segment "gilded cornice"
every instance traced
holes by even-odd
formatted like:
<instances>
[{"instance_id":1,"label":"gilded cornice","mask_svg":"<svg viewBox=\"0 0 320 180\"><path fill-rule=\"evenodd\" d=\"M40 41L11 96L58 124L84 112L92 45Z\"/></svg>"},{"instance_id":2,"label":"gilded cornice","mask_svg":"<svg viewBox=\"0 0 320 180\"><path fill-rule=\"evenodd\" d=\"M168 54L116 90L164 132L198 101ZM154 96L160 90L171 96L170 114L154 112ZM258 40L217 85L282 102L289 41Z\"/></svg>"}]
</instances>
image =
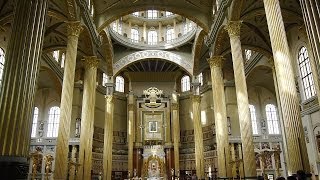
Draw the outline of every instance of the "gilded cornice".
<instances>
[{"instance_id":1,"label":"gilded cornice","mask_svg":"<svg viewBox=\"0 0 320 180\"><path fill-rule=\"evenodd\" d=\"M222 56L212 56L212 57L207 59L208 62L210 66L210 68L216 67L220 67L220 69L223 65L225 58Z\"/></svg>"},{"instance_id":2,"label":"gilded cornice","mask_svg":"<svg viewBox=\"0 0 320 180\"><path fill-rule=\"evenodd\" d=\"M86 69L94 68L96 69L98 67L99 61L96 56L84 56L84 59L82 59L84 65Z\"/></svg>"},{"instance_id":3,"label":"gilded cornice","mask_svg":"<svg viewBox=\"0 0 320 180\"><path fill-rule=\"evenodd\" d=\"M226 29L230 37L238 37L240 36L240 32L242 21L229 21L227 25L225 27L225 31Z\"/></svg>"},{"instance_id":4,"label":"gilded cornice","mask_svg":"<svg viewBox=\"0 0 320 180\"><path fill-rule=\"evenodd\" d=\"M67 28L68 36L74 36L79 37L79 36L83 29L81 24L80 21L71 21L67 22Z\"/></svg>"}]
</instances>

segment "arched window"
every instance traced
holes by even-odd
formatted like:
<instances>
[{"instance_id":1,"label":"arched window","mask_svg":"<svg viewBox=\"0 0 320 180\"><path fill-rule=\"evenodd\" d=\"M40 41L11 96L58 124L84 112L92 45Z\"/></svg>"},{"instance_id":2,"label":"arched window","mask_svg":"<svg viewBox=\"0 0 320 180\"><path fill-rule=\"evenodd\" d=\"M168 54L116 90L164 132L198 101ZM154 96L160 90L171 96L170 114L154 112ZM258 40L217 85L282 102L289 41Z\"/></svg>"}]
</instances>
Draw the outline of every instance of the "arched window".
<instances>
[{"instance_id":1,"label":"arched window","mask_svg":"<svg viewBox=\"0 0 320 180\"><path fill-rule=\"evenodd\" d=\"M158 16L158 11L154 10L148 10L147 13L147 18L150 19L156 19Z\"/></svg>"},{"instance_id":2,"label":"arched window","mask_svg":"<svg viewBox=\"0 0 320 180\"><path fill-rule=\"evenodd\" d=\"M139 16L139 12L135 12L131 14L134 16L138 16L137 17Z\"/></svg>"},{"instance_id":3,"label":"arched window","mask_svg":"<svg viewBox=\"0 0 320 180\"><path fill-rule=\"evenodd\" d=\"M191 90L190 89L190 77L186 75L182 77L181 82L181 91L183 92Z\"/></svg>"},{"instance_id":4,"label":"arched window","mask_svg":"<svg viewBox=\"0 0 320 180\"><path fill-rule=\"evenodd\" d=\"M31 137L36 137L37 122L38 122L39 109L36 107L35 106L34 111L33 119L32 128Z\"/></svg>"},{"instance_id":5,"label":"arched window","mask_svg":"<svg viewBox=\"0 0 320 180\"><path fill-rule=\"evenodd\" d=\"M48 128L47 133L47 137L57 137L58 135L59 124L60 112L60 108L56 106L52 107L51 107L49 111Z\"/></svg>"},{"instance_id":6,"label":"arched window","mask_svg":"<svg viewBox=\"0 0 320 180\"><path fill-rule=\"evenodd\" d=\"M102 85L105 86L106 86L107 81L108 83L108 78L107 74L103 73Z\"/></svg>"},{"instance_id":7,"label":"arched window","mask_svg":"<svg viewBox=\"0 0 320 180\"><path fill-rule=\"evenodd\" d=\"M174 29L173 28L169 28L166 33L167 41L168 42L172 41L174 38L175 32L174 34Z\"/></svg>"},{"instance_id":8,"label":"arched window","mask_svg":"<svg viewBox=\"0 0 320 180\"><path fill-rule=\"evenodd\" d=\"M1 47L0 50L0 87L1 87L3 75L4 66L5 60L5 54L3 49Z\"/></svg>"},{"instance_id":9,"label":"arched window","mask_svg":"<svg viewBox=\"0 0 320 180\"><path fill-rule=\"evenodd\" d=\"M61 58L61 68L64 68L65 62L65 53L62 53Z\"/></svg>"},{"instance_id":10,"label":"arched window","mask_svg":"<svg viewBox=\"0 0 320 180\"><path fill-rule=\"evenodd\" d=\"M166 17L168 17L174 14L171 12L166 11L165 14Z\"/></svg>"},{"instance_id":11,"label":"arched window","mask_svg":"<svg viewBox=\"0 0 320 180\"><path fill-rule=\"evenodd\" d=\"M252 127L253 134L258 134L257 122L255 108L253 105L249 105L249 110L251 115Z\"/></svg>"},{"instance_id":12,"label":"arched window","mask_svg":"<svg viewBox=\"0 0 320 180\"><path fill-rule=\"evenodd\" d=\"M280 134L279 127L278 119L277 115L277 111L275 105L269 104L267 104L266 107L266 112L268 128L269 134Z\"/></svg>"},{"instance_id":13,"label":"arched window","mask_svg":"<svg viewBox=\"0 0 320 180\"><path fill-rule=\"evenodd\" d=\"M157 43L157 32L154 30L152 30L148 32L148 44L153 45Z\"/></svg>"},{"instance_id":14,"label":"arched window","mask_svg":"<svg viewBox=\"0 0 320 180\"><path fill-rule=\"evenodd\" d=\"M298 60L299 67L301 76L304 94L305 100L306 100L316 95L315 87L310 64L310 61L306 47L301 47L299 51Z\"/></svg>"},{"instance_id":15,"label":"arched window","mask_svg":"<svg viewBox=\"0 0 320 180\"><path fill-rule=\"evenodd\" d=\"M139 40L139 33L137 29L132 28L131 31L131 38L133 41L134 42L138 42Z\"/></svg>"},{"instance_id":16,"label":"arched window","mask_svg":"<svg viewBox=\"0 0 320 180\"><path fill-rule=\"evenodd\" d=\"M199 82L201 87L203 84L203 74L201 72L198 76Z\"/></svg>"},{"instance_id":17,"label":"arched window","mask_svg":"<svg viewBox=\"0 0 320 180\"><path fill-rule=\"evenodd\" d=\"M53 57L55 61L59 62L59 50L56 50L52 52Z\"/></svg>"},{"instance_id":18,"label":"arched window","mask_svg":"<svg viewBox=\"0 0 320 180\"><path fill-rule=\"evenodd\" d=\"M251 58L252 54L252 50L246 49L245 48L245 53L246 61L247 61Z\"/></svg>"},{"instance_id":19,"label":"arched window","mask_svg":"<svg viewBox=\"0 0 320 180\"><path fill-rule=\"evenodd\" d=\"M124 78L120 76L117 76L116 79L116 89L115 90L119 92L124 92Z\"/></svg>"}]
</instances>

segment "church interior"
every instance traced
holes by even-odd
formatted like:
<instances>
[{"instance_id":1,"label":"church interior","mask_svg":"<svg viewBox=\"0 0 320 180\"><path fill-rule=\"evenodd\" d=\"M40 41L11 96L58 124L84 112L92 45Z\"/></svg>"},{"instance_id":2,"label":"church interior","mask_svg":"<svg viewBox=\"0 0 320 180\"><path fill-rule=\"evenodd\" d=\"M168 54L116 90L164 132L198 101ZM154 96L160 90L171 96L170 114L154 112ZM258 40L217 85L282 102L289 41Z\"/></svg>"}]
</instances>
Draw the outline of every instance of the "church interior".
<instances>
[{"instance_id":1,"label":"church interior","mask_svg":"<svg viewBox=\"0 0 320 180\"><path fill-rule=\"evenodd\" d=\"M313 0L174 0L0 0L0 179L110 180L137 179L159 180L196 179L255 179L259 178L273 180L281 176L287 178L302 170L312 179L318 179L320 170L320 88L319 84L320 60L320 1Z\"/></svg>"}]
</instances>

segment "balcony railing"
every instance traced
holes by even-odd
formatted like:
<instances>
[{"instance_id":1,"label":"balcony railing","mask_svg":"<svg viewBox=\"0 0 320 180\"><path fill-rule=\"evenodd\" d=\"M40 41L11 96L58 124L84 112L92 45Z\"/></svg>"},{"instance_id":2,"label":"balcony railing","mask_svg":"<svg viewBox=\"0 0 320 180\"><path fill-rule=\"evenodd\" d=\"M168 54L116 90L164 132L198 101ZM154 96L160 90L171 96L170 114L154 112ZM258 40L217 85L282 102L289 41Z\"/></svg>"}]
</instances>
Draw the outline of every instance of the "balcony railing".
<instances>
[{"instance_id":1,"label":"balcony railing","mask_svg":"<svg viewBox=\"0 0 320 180\"><path fill-rule=\"evenodd\" d=\"M192 29L185 34L181 35L181 36L176 38L169 41L163 41L150 44L146 42L134 40L135 39L128 38L119 33L115 31L111 28L109 28L110 35L118 42L126 46L130 47L134 49L148 50L153 49L160 49L158 50L170 49L183 45L190 41L193 37L194 38L197 28L198 27L193 27Z\"/></svg>"}]
</instances>

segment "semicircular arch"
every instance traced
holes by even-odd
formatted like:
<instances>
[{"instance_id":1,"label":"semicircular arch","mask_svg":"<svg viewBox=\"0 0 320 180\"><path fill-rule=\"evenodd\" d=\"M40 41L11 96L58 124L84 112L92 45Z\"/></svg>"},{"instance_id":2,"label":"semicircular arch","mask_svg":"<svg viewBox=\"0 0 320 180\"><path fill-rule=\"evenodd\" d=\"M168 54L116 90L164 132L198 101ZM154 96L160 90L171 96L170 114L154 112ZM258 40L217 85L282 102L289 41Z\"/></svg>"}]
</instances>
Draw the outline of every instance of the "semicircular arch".
<instances>
[{"instance_id":1,"label":"semicircular arch","mask_svg":"<svg viewBox=\"0 0 320 180\"><path fill-rule=\"evenodd\" d=\"M183 69L190 74L192 74L193 68L192 69L193 66L191 61L186 60L186 58L178 54L166 51L158 50L143 50L145 51L140 51L132 53L116 61L113 66L113 71L114 75L117 75L122 69L135 62L145 59L153 59L151 58L158 59L163 59L178 65L179 66Z\"/></svg>"}]
</instances>

